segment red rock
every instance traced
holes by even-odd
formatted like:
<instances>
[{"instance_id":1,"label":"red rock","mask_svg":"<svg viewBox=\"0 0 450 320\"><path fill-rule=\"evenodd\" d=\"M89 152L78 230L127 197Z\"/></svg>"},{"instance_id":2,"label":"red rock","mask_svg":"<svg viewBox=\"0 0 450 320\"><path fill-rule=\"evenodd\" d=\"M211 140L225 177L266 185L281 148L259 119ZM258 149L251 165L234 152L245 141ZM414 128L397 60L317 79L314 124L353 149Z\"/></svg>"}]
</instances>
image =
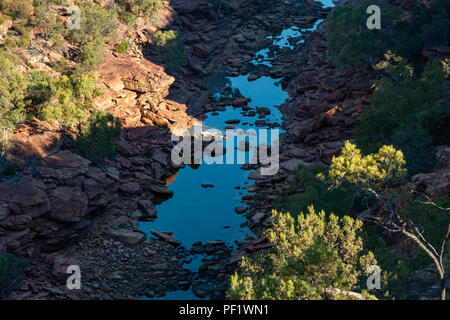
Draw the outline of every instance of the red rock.
<instances>
[{"instance_id":1,"label":"red rock","mask_svg":"<svg viewBox=\"0 0 450 320\"><path fill-rule=\"evenodd\" d=\"M66 222L78 222L86 215L87 211L88 201L88 197L80 188L76 187L59 187L52 191L50 197L51 203L51 207L50 216L55 219L59 221Z\"/></svg>"},{"instance_id":2,"label":"red rock","mask_svg":"<svg viewBox=\"0 0 450 320\"><path fill-rule=\"evenodd\" d=\"M39 182L31 176L25 176L21 179L10 182L4 183L0 185L0 200L11 204L14 208L18 208L23 214L31 215L33 217L41 216L49 211L50 207L50 203L46 194L39 186Z\"/></svg>"},{"instance_id":3,"label":"red rock","mask_svg":"<svg viewBox=\"0 0 450 320\"><path fill-rule=\"evenodd\" d=\"M329 94L325 96L325 98L326 100L335 102L336 101L340 101L344 99L344 95L342 94Z\"/></svg>"},{"instance_id":4,"label":"red rock","mask_svg":"<svg viewBox=\"0 0 450 320\"><path fill-rule=\"evenodd\" d=\"M31 225L32 219L32 217L28 215L17 215L13 216L10 216L7 218L0 221L0 225L5 228L7 229L16 230L22 230L27 228Z\"/></svg>"},{"instance_id":5,"label":"red rock","mask_svg":"<svg viewBox=\"0 0 450 320\"><path fill-rule=\"evenodd\" d=\"M146 217L151 218L155 218L157 214L157 212L151 200L140 200L138 203L139 208L146 214Z\"/></svg>"},{"instance_id":6,"label":"red rock","mask_svg":"<svg viewBox=\"0 0 450 320\"><path fill-rule=\"evenodd\" d=\"M135 156L139 155L140 153L138 149L134 146L122 139L121 139L118 144L118 145L120 152L124 154L124 155Z\"/></svg>"},{"instance_id":7,"label":"red rock","mask_svg":"<svg viewBox=\"0 0 450 320\"><path fill-rule=\"evenodd\" d=\"M15 134L11 137L12 145L5 156L9 160L23 167L27 163L31 163L41 158L45 158L49 154L53 153L59 150L62 140L62 134L54 125L44 121L34 120L33 121L24 123L17 126Z\"/></svg>"},{"instance_id":8,"label":"red rock","mask_svg":"<svg viewBox=\"0 0 450 320\"><path fill-rule=\"evenodd\" d=\"M124 192L125 193L133 194L139 192L140 190L140 186L138 183L134 182L128 182L120 185L120 191Z\"/></svg>"},{"instance_id":9,"label":"red rock","mask_svg":"<svg viewBox=\"0 0 450 320\"><path fill-rule=\"evenodd\" d=\"M53 155L47 157L42 160L42 165L37 167L37 170L43 178L54 178L60 180L72 179L78 175L86 173L88 169L91 162L83 158L78 155L67 150L63 150Z\"/></svg>"},{"instance_id":10,"label":"red rock","mask_svg":"<svg viewBox=\"0 0 450 320\"><path fill-rule=\"evenodd\" d=\"M446 195L450 194L450 167L447 167L438 171L426 174L418 174L412 177L411 181L415 185L417 190L425 193L432 197L446 196Z\"/></svg>"},{"instance_id":11,"label":"red rock","mask_svg":"<svg viewBox=\"0 0 450 320\"><path fill-rule=\"evenodd\" d=\"M125 229L118 229L116 230L110 230L106 232L106 235L116 240L124 243L130 245L135 245L145 240L147 238L146 237L145 233L138 231L133 231Z\"/></svg>"},{"instance_id":12,"label":"red rock","mask_svg":"<svg viewBox=\"0 0 450 320\"><path fill-rule=\"evenodd\" d=\"M99 195L99 194L103 193L104 189L103 185L93 179L86 179L83 184L83 190L87 195L89 200L93 199Z\"/></svg>"}]
</instances>

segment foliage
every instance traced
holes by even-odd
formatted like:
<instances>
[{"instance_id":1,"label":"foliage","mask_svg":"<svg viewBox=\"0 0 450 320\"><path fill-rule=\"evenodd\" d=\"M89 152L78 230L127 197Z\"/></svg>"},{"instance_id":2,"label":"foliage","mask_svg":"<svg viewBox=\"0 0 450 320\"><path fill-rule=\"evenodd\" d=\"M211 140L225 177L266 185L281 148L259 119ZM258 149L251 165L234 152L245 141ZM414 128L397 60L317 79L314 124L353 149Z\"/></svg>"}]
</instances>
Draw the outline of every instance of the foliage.
<instances>
[{"instance_id":1,"label":"foliage","mask_svg":"<svg viewBox=\"0 0 450 320\"><path fill-rule=\"evenodd\" d=\"M348 141L346 141L341 151L341 155L337 157L333 157L329 172L329 176L333 186L337 186L344 182L348 182L354 184L361 184L370 188L376 188L386 184L396 178L403 178L406 174L406 169L403 168L405 162L403 158L403 154L400 150L396 150L393 146L382 146L377 153L364 156L356 146Z\"/></svg>"},{"instance_id":2,"label":"foliage","mask_svg":"<svg viewBox=\"0 0 450 320\"><path fill-rule=\"evenodd\" d=\"M116 0L117 5L118 4L122 11L130 13L136 16L142 16L147 18L151 18L157 15L157 14L163 7L161 0Z\"/></svg>"},{"instance_id":3,"label":"foliage","mask_svg":"<svg viewBox=\"0 0 450 320\"><path fill-rule=\"evenodd\" d=\"M117 45L117 51L120 53L125 53L127 51L129 43L126 41L125 41L121 42L121 43Z\"/></svg>"},{"instance_id":4,"label":"foliage","mask_svg":"<svg viewBox=\"0 0 450 320\"><path fill-rule=\"evenodd\" d=\"M17 123L23 120L25 103L24 101L26 93L26 82L23 76L16 70L17 58L13 55L5 51L0 50L0 129L7 128L12 128Z\"/></svg>"},{"instance_id":5,"label":"foliage","mask_svg":"<svg viewBox=\"0 0 450 320\"><path fill-rule=\"evenodd\" d=\"M381 1L364 2L354 6L335 6L327 18L327 26L329 49L329 54L335 59L337 66L342 66L348 64L353 64L360 66L369 62L373 62L385 52L390 46L391 42L388 36L382 31L392 26L392 19L401 13L401 8L388 5L382 5ZM383 14L381 30L369 30L366 26L367 15L366 10L368 6L374 4L379 5Z\"/></svg>"},{"instance_id":6,"label":"foliage","mask_svg":"<svg viewBox=\"0 0 450 320\"><path fill-rule=\"evenodd\" d=\"M356 214L362 206L353 188L348 184L343 184L338 188L330 189L328 184L321 177L327 174L327 167L316 165L311 166L299 166L292 174L293 178L291 182L291 192L282 195L274 201L274 207L279 210L283 210L293 213L306 211L308 206L313 205L316 209L328 212L333 212L339 216L346 214Z\"/></svg>"},{"instance_id":7,"label":"foliage","mask_svg":"<svg viewBox=\"0 0 450 320\"><path fill-rule=\"evenodd\" d=\"M420 57L425 44L430 47L434 46L447 45L450 34L450 7L447 0L437 0L436 5L431 8L420 6L416 8L409 19L403 20L398 18L402 11L400 7L391 5L381 0L365 1L357 5L349 6L335 6L327 18L327 27L329 46L329 54L338 66L352 64L359 66L367 63L376 64L377 60L382 58L383 53L390 49L395 53L414 62ZM366 10L368 6L375 4L381 8L381 29L369 30L366 26L367 15Z\"/></svg>"},{"instance_id":8,"label":"foliage","mask_svg":"<svg viewBox=\"0 0 450 320\"><path fill-rule=\"evenodd\" d=\"M81 7L81 14L80 29L73 29L71 36L73 41L81 44L82 45L90 41L97 40L104 40L114 34L117 23L117 14L110 10L103 8L99 5L94 5L86 3L83 3Z\"/></svg>"},{"instance_id":9,"label":"foliage","mask_svg":"<svg viewBox=\"0 0 450 320\"><path fill-rule=\"evenodd\" d=\"M103 45L107 39L111 37L115 34L115 30L118 23L117 14L115 11L106 9L97 4L95 5L84 3L81 7L81 16L80 29L72 30L71 37L72 41L77 42L80 44L82 50L81 59L83 71L88 71L94 69L103 59Z\"/></svg>"},{"instance_id":10,"label":"foliage","mask_svg":"<svg viewBox=\"0 0 450 320\"><path fill-rule=\"evenodd\" d=\"M332 185L338 185L344 181L355 184L367 197L376 199L378 206L370 208L360 216L365 220L374 222L392 234L397 234L401 235L419 247L422 251L422 256L428 256L433 262L441 280L441 298L445 299L445 267L448 262L448 247L446 243L450 233L449 197L444 198L442 204L422 194L418 197L412 186L407 185L394 188L390 182L405 175L403 153L390 146L383 146L377 153L362 157L360 150L356 146L346 142L341 156L333 158L329 174Z\"/></svg>"},{"instance_id":11,"label":"foliage","mask_svg":"<svg viewBox=\"0 0 450 320\"><path fill-rule=\"evenodd\" d=\"M310 299L352 299L348 292L357 288L360 279L370 265L376 264L373 254L369 252L364 255L362 239L359 235L362 226L362 222L347 216L339 218L332 213L327 219L324 211L316 212L311 205L307 214L300 213L295 220L289 213L285 214L273 211L273 227L266 232L267 237L273 245L273 249L270 253L258 255L252 258L243 258L240 265L240 273L232 276L227 293L228 298L235 299L287 299L291 300Z\"/></svg>"},{"instance_id":12,"label":"foliage","mask_svg":"<svg viewBox=\"0 0 450 320\"><path fill-rule=\"evenodd\" d=\"M25 19L29 19L33 12L33 8L32 1L28 0L0 0L0 11L6 14L11 17L16 18Z\"/></svg>"},{"instance_id":13,"label":"foliage","mask_svg":"<svg viewBox=\"0 0 450 320\"><path fill-rule=\"evenodd\" d=\"M87 116L87 112L91 105L90 99L94 98L96 77L93 73L88 73L81 76L77 76L73 75L69 76L64 75L57 78L52 78L39 72L34 72L30 74L30 79L28 89L29 97L32 101L31 105L37 106L37 116L44 120L55 120L62 124L71 125L83 120Z\"/></svg>"},{"instance_id":14,"label":"foliage","mask_svg":"<svg viewBox=\"0 0 450 320\"><path fill-rule=\"evenodd\" d=\"M406 60L388 52L385 54L386 60L377 64L377 68L385 72L386 76L382 78L371 98L371 106L363 112L360 125L356 128L354 132L357 143L364 152L374 152L379 144L392 144L404 151L408 164L410 175L420 172L425 172L431 169L433 164L433 145L437 145L448 141L448 133L446 129L450 116L448 107L449 97L449 84L446 80L441 64L436 61L427 63L420 78L415 76L413 69Z\"/></svg>"},{"instance_id":15,"label":"foliage","mask_svg":"<svg viewBox=\"0 0 450 320\"><path fill-rule=\"evenodd\" d=\"M170 30L164 31L159 30L155 32L153 36L155 42L157 46L161 47L165 47L167 44L167 43L177 39L178 35L178 32L173 30Z\"/></svg>"},{"instance_id":16,"label":"foliage","mask_svg":"<svg viewBox=\"0 0 450 320\"><path fill-rule=\"evenodd\" d=\"M86 42L82 47L80 72L83 72L92 70L96 68L98 64L102 62L104 58L103 43L100 39L90 41Z\"/></svg>"},{"instance_id":17,"label":"foliage","mask_svg":"<svg viewBox=\"0 0 450 320\"><path fill-rule=\"evenodd\" d=\"M153 36L154 41L158 48L159 48L160 54L163 53L165 62L167 66L168 71L171 73L175 72L184 62L186 60L186 56L185 52L184 45L177 31L171 30L164 31L158 30Z\"/></svg>"},{"instance_id":18,"label":"foliage","mask_svg":"<svg viewBox=\"0 0 450 320\"><path fill-rule=\"evenodd\" d=\"M17 164L13 163L9 163L3 172L3 174L7 175L8 176L12 176L16 174L18 168Z\"/></svg>"},{"instance_id":19,"label":"foliage","mask_svg":"<svg viewBox=\"0 0 450 320\"><path fill-rule=\"evenodd\" d=\"M85 124L79 126L79 134L74 141L74 146L77 152L88 159L99 165L104 164L106 158L112 159L116 156L117 150L116 143L120 136L121 128L121 124L120 120L105 112L96 110L89 118Z\"/></svg>"},{"instance_id":20,"label":"foliage","mask_svg":"<svg viewBox=\"0 0 450 320\"><path fill-rule=\"evenodd\" d=\"M19 260L17 257L12 254L0 254L0 298L4 298L16 287L21 283L24 277L24 272L28 264L26 261Z\"/></svg>"},{"instance_id":21,"label":"foliage","mask_svg":"<svg viewBox=\"0 0 450 320\"><path fill-rule=\"evenodd\" d=\"M51 12L49 6L49 1L45 0L34 0L34 12L35 18L36 23L45 39L52 38L64 34L65 30L66 30L62 24L58 19L56 15Z\"/></svg>"}]
</instances>

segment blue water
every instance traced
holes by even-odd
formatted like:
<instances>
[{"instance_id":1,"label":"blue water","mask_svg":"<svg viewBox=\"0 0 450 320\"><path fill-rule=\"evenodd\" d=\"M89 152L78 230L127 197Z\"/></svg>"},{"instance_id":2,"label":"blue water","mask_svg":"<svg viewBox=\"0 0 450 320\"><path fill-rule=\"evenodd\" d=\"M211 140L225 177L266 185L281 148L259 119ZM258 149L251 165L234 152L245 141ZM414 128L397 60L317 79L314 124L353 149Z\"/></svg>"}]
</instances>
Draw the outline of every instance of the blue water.
<instances>
[{"instance_id":1,"label":"blue water","mask_svg":"<svg viewBox=\"0 0 450 320\"><path fill-rule=\"evenodd\" d=\"M167 187L175 193L173 197L157 206L157 218L153 221L140 221L140 228L151 238L150 229L173 232L173 236L183 244L189 250L194 242L200 241L204 243L212 240L224 240L229 245L235 246L235 241L242 241L251 231L246 227L239 226L246 221L244 215L239 215L233 210L239 206L246 206L241 201L242 196L246 193L245 187L249 171L241 169L242 164L202 164L195 169L188 165L179 171L177 178ZM230 78L232 88L238 88L244 96L253 99L248 105L252 107L267 107L272 113L263 119L267 122L276 122L281 123L281 112L273 106L283 103L288 96L282 89L280 85L276 85L277 80L265 77L249 83L246 76ZM216 116L209 114L203 122L203 128L215 128L225 132L225 120L240 119L242 123L235 125L235 130L239 128L245 130L251 128L259 130L253 125L258 116L250 117L241 115L243 109L230 106ZM213 184L213 188L204 188L201 184ZM242 151L228 149L226 153L234 151L236 155ZM240 186L240 190L235 188Z\"/></svg>"},{"instance_id":2,"label":"blue water","mask_svg":"<svg viewBox=\"0 0 450 320\"><path fill-rule=\"evenodd\" d=\"M246 206L241 201L242 196L246 193L246 187L251 184L248 179L248 171L243 170L240 164L202 164L195 168L187 166L179 171L168 187L174 192L174 196L156 207L158 215L155 221L140 222L140 229L144 231L148 237L152 237L150 229L173 232L173 236L189 249L197 241L205 242L213 240L224 240L228 245L235 246L235 241L242 241L251 231L246 227L241 227L242 223L246 222L244 215L237 214L234 210L236 206ZM247 81L247 76L239 76L223 80L232 88L237 89L246 97L252 100L248 105L252 107L266 107L272 112L263 119L268 122L281 124L282 113L275 107L280 105L288 98L288 94L284 92L278 83L279 79L273 79L269 77L263 77L251 82ZM235 125L235 129L259 129L253 126L255 120L261 120L256 116L251 117L243 116L241 108L235 108L228 106L225 111L221 111L216 115L208 114L202 125L204 129L216 128L225 132L225 120L240 119L240 123ZM306 31L313 31L322 20L318 20L311 29L300 29L294 26L284 30L274 40L274 44L281 48L287 46L293 49L288 40L295 37L300 37ZM168 300L200 300L190 289L169 292L163 297L155 297L149 300L163 299ZM261 64L272 67L268 49L263 49L257 53L251 62L256 65ZM200 266L205 255L193 255L190 263L185 264L185 268L195 272ZM325 8L334 6L331 0L319 0ZM233 150L227 150L227 152L245 153L248 160L252 155L252 151L248 152ZM213 188L203 188L201 184L213 184ZM220 96L219 92L211 92L213 96ZM300 40L297 44L304 42Z\"/></svg>"},{"instance_id":3,"label":"blue water","mask_svg":"<svg viewBox=\"0 0 450 320\"><path fill-rule=\"evenodd\" d=\"M250 62L255 65L264 65L272 68L272 61L277 58L277 53L279 50L287 47L291 50L297 46L305 41L301 39L294 44L291 44L290 39L298 38L302 36L306 33L314 31L317 27L324 19L319 19L314 23L313 27L309 28L302 29L296 26L292 26L289 28L283 29L279 35L275 36L268 36L265 38L273 40L273 45L279 47L272 56L269 56L270 50L267 48L261 50L256 53L253 60ZM324 0L320 2L322 2L325 7L329 6L333 6L331 0Z\"/></svg>"},{"instance_id":4,"label":"blue water","mask_svg":"<svg viewBox=\"0 0 450 320\"><path fill-rule=\"evenodd\" d=\"M153 237L148 230L168 231L188 249L197 241L205 242L213 240L224 240L228 245L235 246L235 242L244 240L247 234L252 234L248 227L241 227L242 223L247 221L245 217L236 213L234 209L239 206L246 206L241 201L242 196L247 193L245 188L250 184L247 177L250 171L242 170L242 164L202 164L195 169L190 166L180 169L175 180L167 187L174 192L174 197L156 206L157 218L153 221L140 221L140 229L144 231L148 237ZM274 122L281 123L282 114L275 106L283 103L289 95L282 89L277 80L269 77L263 77L251 82L248 81L246 76L229 78L230 87L238 89L245 97L253 99L247 106L254 107L266 107L272 112L263 119L267 122ZM225 111L221 111L216 115L208 114L203 123L203 128L214 128L225 131L225 120L240 119L241 123L235 125L235 130L239 128L245 130L252 128L258 131L257 127L251 125L257 120L261 120L257 116L250 117L242 115L242 109L228 106ZM191 290L184 291L180 290L166 294L163 298L157 297L151 299L197 299ZM191 271L198 271L202 256L196 255L190 264L184 266ZM213 184L214 188L204 188L201 184ZM235 156L244 151L232 150L226 152L235 152ZM240 186L240 190L235 188Z\"/></svg>"}]
</instances>

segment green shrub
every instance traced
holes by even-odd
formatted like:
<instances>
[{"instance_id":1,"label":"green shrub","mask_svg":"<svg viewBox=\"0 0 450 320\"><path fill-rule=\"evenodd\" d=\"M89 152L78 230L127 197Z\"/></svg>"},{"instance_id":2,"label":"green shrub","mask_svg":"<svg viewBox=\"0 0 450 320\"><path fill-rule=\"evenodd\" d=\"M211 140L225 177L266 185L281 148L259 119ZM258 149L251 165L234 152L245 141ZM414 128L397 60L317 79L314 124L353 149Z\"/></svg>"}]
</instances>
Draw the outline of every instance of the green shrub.
<instances>
[{"instance_id":1,"label":"green shrub","mask_svg":"<svg viewBox=\"0 0 450 320\"><path fill-rule=\"evenodd\" d=\"M328 35L329 53L339 67L350 63L359 66L367 63L376 61L390 46L390 41L388 36L384 33L384 29L391 27L393 18L401 13L401 9L398 7L382 5L381 1L376 1L368 2L366 1L358 5L352 6L335 6L327 18L327 29ZM372 4L378 4L381 8L383 25L381 30L370 30L366 28L366 21L368 16L366 12L367 7Z\"/></svg>"},{"instance_id":2,"label":"green shrub","mask_svg":"<svg viewBox=\"0 0 450 320\"><path fill-rule=\"evenodd\" d=\"M118 22L116 12L103 8L99 4L94 5L86 3L80 6L81 14L80 29L73 29L71 35L72 40L83 45L88 42L97 40L101 42L115 34L115 30Z\"/></svg>"},{"instance_id":3,"label":"green shrub","mask_svg":"<svg viewBox=\"0 0 450 320\"><path fill-rule=\"evenodd\" d=\"M25 79L16 69L17 61L18 63L17 57L5 51L0 50L0 129L5 128L12 128L17 123L24 120L24 115L26 88L27 84Z\"/></svg>"},{"instance_id":4,"label":"green shrub","mask_svg":"<svg viewBox=\"0 0 450 320\"><path fill-rule=\"evenodd\" d=\"M431 8L422 5L413 12L410 19L398 22L397 17L403 12L400 6L392 6L381 0L365 1L357 5L335 6L327 18L327 26L329 49L329 54L338 66L352 64L359 66L368 63L375 64L388 49L414 63L420 58L425 43L428 47L437 46L446 46L450 37L450 6L448 0L437 0L436 5ZM381 9L381 30L370 30L366 28L366 20L368 16L366 12L367 6L377 4Z\"/></svg>"},{"instance_id":5,"label":"green shrub","mask_svg":"<svg viewBox=\"0 0 450 320\"><path fill-rule=\"evenodd\" d=\"M12 292L12 290L18 286L22 281L24 277L24 272L28 264L26 261L20 260L12 254L0 254L0 299L5 297Z\"/></svg>"},{"instance_id":6,"label":"green shrub","mask_svg":"<svg viewBox=\"0 0 450 320\"><path fill-rule=\"evenodd\" d=\"M90 71L96 68L104 59L103 41L97 40L93 40L87 42L82 45L81 62L80 69L79 67L80 72Z\"/></svg>"},{"instance_id":7,"label":"green shrub","mask_svg":"<svg viewBox=\"0 0 450 320\"><path fill-rule=\"evenodd\" d=\"M153 36L154 41L159 51L160 55L163 54L165 63L166 63L168 72L172 73L178 70L179 67L185 62L186 58L185 50L184 45L177 31L171 30L164 31L158 30Z\"/></svg>"},{"instance_id":8,"label":"green shrub","mask_svg":"<svg viewBox=\"0 0 450 320\"><path fill-rule=\"evenodd\" d=\"M163 7L161 0L116 0L116 2L122 10L126 12L131 13L136 16L140 16L144 17L149 18L155 17Z\"/></svg>"},{"instance_id":9,"label":"green shrub","mask_svg":"<svg viewBox=\"0 0 450 320\"><path fill-rule=\"evenodd\" d=\"M340 216L351 214L355 214L361 207L360 201L351 186L346 183L338 188L330 190L327 182L320 178L320 174L325 175L328 167L316 165L311 166L300 166L292 173L293 179L290 184L290 192L279 196L274 202L274 207L278 210L294 213L299 212L305 212L310 205L312 205L319 210L323 210L327 212L332 212Z\"/></svg>"},{"instance_id":10,"label":"green shrub","mask_svg":"<svg viewBox=\"0 0 450 320\"><path fill-rule=\"evenodd\" d=\"M51 12L49 6L49 1L45 0L34 0L35 13L35 21L45 39L49 39L65 33L66 28L62 24L58 19L56 14Z\"/></svg>"},{"instance_id":11,"label":"green shrub","mask_svg":"<svg viewBox=\"0 0 450 320\"><path fill-rule=\"evenodd\" d=\"M385 70L386 75L380 82L372 96L371 106L364 111L361 117L361 122L354 132L357 143L365 153L375 152L380 144L394 144L405 152L406 157L409 161L408 168L410 174L432 169L433 146L448 140L448 131L446 127L450 118L450 112L448 108L449 94L449 83L445 79L442 67L438 62L429 62L420 77L414 75L412 68L402 59L389 53L386 54L387 60L377 65L380 69Z\"/></svg>"},{"instance_id":12,"label":"green shrub","mask_svg":"<svg viewBox=\"0 0 450 320\"><path fill-rule=\"evenodd\" d=\"M346 293L355 290L361 291L360 281L370 265L375 265L376 261L372 253L363 254L363 242L360 236L362 222L348 217L338 218L332 214L327 218L324 211L316 212L311 205L306 214L300 213L295 220L289 213L285 214L274 211L272 218L274 222L273 227L266 232L268 239L273 245L273 250L268 253L242 259L239 272L231 277L230 285L227 291L227 297L231 299L253 300L258 299L281 300L332 299L356 299Z\"/></svg>"},{"instance_id":13,"label":"green shrub","mask_svg":"<svg viewBox=\"0 0 450 320\"><path fill-rule=\"evenodd\" d=\"M99 165L103 165L106 159L112 159L116 156L117 150L116 144L121 132L121 124L120 120L105 112L96 110L89 118L86 123L79 125L79 133L74 142L75 150L83 156Z\"/></svg>"},{"instance_id":14,"label":"green shrub","mask_svg":"<svg viewBox=\"0 0 450 320\"><path fill-rule=\"evenodd\" d=\"M72 125L86 118L88 109L91 107L91 100L94 96L95 90L96 76L92 73L88 73L81 75L61 76L57 78L50 77L40 72L33 72L30 76L28 91L31 106L36 106L36 113L38 117L44 120L56 120L61 124Z\"/></svg>"},{"instance_id":15,"label":"green shrub","mask_svg":"<svg viewBox=\"0 0 450 320\"><path fill-rule=\"evenodd\" d=\"M5 169L3 173L6 175L11 176L15 175L17 171L18 167L17 164L13 163L9 163Z\"/></svg>"},{"instance_id":16,"label":"green shrub","mask_svg":"<svg viewBox=\"0 0 450 320\"><path fill-rule=\"evenodd\" d=\"M30 0L0 0L0 10L3 14L4 13L13 18L28 19L30 18L33 12L33 8L32 1Z\"/></svg>"},{"instance_id":17,"label":"green shrub","mask_svg":"<svg viewBox=\"0 0 450 320\"><path fill-rule=\"evenodd\" d=\"M93 70L104 58L103 46L106 40L114 35L118 22L117 14L115 11L106 9L97 4L95 5L85 3L80 7L81 13L80 29L71 30L71 40L80 44L82 50L81 57L81 71L88 71Z\"/></svg>"},{"instance_id":18,"label":"green shrub","mask_svg":"<svg viewBox=\"0 0 450 320\"><path fill-rule=\"evenodd\" d=\"M128 48L129 43L126 41L125 41L121 42L121 43L117 45L117 49L118 53L122 53L122 54L126 52Z\"/></svg>"}]
</instances>

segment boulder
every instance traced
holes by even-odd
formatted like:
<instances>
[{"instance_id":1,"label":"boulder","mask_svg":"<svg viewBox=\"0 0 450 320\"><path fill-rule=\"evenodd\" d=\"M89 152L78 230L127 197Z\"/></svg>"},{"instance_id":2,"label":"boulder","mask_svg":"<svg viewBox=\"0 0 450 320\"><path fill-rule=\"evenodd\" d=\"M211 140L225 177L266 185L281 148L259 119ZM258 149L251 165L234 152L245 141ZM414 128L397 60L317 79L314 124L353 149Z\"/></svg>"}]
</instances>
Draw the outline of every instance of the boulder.
<instances>
[{"instance_id":1,"label":"boulder","mask_svg":"<svg viewBox=\"0 0 450 320\"><path fill-rule=\"evenodd\" d=\"M165 185L156 184L153 184L148 186L148 188L155 194L159 196L169 198L173 196L173 191L169 190Z\"/></svg>"},{"instance_id":2,"label":"boulder","mask_svg":"<svg viewBox=\"0 0 450 320\"><path fill-rule=\"evenodd\" d=\"M125 155L130 156L136 156L140 154L139 150L135 147L124 140L122 139L118 142L119 151Z\"/></svg>"},{"instance_id":3,"label":"boulder","mask_svg":"<svg viewBox=\"0 0 450 320\"><path fill-rule=\"evenodd\" d=\"M35 120L18 125L14 134L9 140L13 142L11 147L8 151L5 156L8 160L21 166L34 162L39 159L45 158L50 154L57 152L61 146L63 134L56 128L54 124L44 121Z\"/></svg>"},{"instance_id":4,"label":"boulder","mask_svg":"<svg viewBox=\"0 0 450 320\"><path fill-rule=\"evenodd\" d=\"M241 214L245 213L248 209L248 207L246 206L239 206L241 207L237 207L234 209L236 213Z\"/></svg>"},{"instance_id":5,"label":"boulder","mask_svg":"<svg viewBox=\"0 0 450 320\"><path fill-rule=\"evenodd\" d=\"M447 167L438 171L426 174L418 174L412 177L411 181L416 187L419 192L424 192L432 197L437 197L444 196L450 194L450 167Z\"/></svg>"},{"instance_id":6,"label":"boulder","mask_svg":"<svg viewBox=\"0 0 450 320\"><path fill-rule=\"evenodd\" d=\"M135 245L145 240L147 238L146 237L145 233L141 232L133 231L125 229L117 229L113 230L107 230L106 235L114 239L115 240L122 242L129 245Z\"/></svg>"},{"instance_id":7,"label":"boulder","mask_svg":"<svg viewBox=\"0 0 450 320\"><path fill-rule=\"evenodd\" d=\"M42 177L47 178L54 178L60 180L65 180L74 178L78 175L86 173L90 165L90 161L83 158L78 155L67 150L64 150L52 155L47 157L42 160L42 165L37 167L37 170Z\"/></svg>"},{"instance_id":8,"label":"boulder","mask_svg":"<svg viewBox=\"0 0 450 320\"><path fill-rule=\"evenodd\" d=\"M174 245L174 246L178 246L181 245L181 242L180 242L174 238L171 234L165 232L161 232L156 230L150 230L150 233L160 239Z\"/></svg>"},{"instance_id":9,"label":"boulder","mask_svg":"<svg viewBox=\"0 0 450 320\"><path fill-rule=\"evenodd\" d=\"M58 187L52 191L50 197L51 203L51 207L50 216L56 220L63 222L78 222L85 216L87 212L88 200L88 196L78 187Z\"/></svg>"},{"instance_id":10,"label":"boulder","mask_svg":"<svg viewBox=\"0 0 450 320\"><path fill-rule=\"evenodd\" d=\"M0 200L9 203L9 207L12 209L18 208L16 209L23 213L35 217L41 216L49 211L50 207L50 202L45 192L40 188L41 184L30 175L26 175L20 179L0 184ZM12 205L15 208L11 208Z\"/></svg>"},{"instance_id":11,"label":"boulder","mask_svg":"<svg viewBox=\"0 0 450 320\"><path fill-rule=\"evenodd\" d=\"M104 188L102 184L93 179L86 179L83 183L83 190L87 195L89 200L91 200L95 198L100 194L104 192Z\"/></svg>"},{"instance_id":12,"label":"boulder","mask_svg":"<svg viewBox=\"0 0 450 320\"><path fill-rule=\"evenodd\" d=\"M138 193L140 190L140 185L137 183L132 181L130 182L122 183L120 186L120 191L130 194Z\"/></svg>"},{"instance_id":13,"label":"boulder","mask_svg":"<svg viewBox=\"0 0 450 320\"><path fill-rule=\"evenodd\" d=\"M293 159L288 160L281 163L280 166L282 168L290 172L295 170L296 169L301 165L307 166L312 164L310 163L308 163L300 159L293 158Z\"/></svg>"},{"instance_id":14,"label":"boulder","mask_svg":"<svg viewBox=\"0 0 450 320\"><path fill-rule=\"evenodd\" d=\"M157 212L152 201L143 199L138 201L138 205L141 210L145 213L145 217L150 218L156 218L157 214Z\"/></svg>"},{"instance_id":15,"label":"boulder","mask_svg":"<svg viewBox=\"0 0 450 320\"><path fill-rule=\"evenodd\" d=\"M32 219L32 217L28 215L13 215L15 216L10 216L0 221L0 226L1 226L7 229L14 230L19 231L17 230L22 230L27 228L31 225Z\"/></svg>"},{"instance_id":16,"label":"boulder","mask_svg":"<svg viewBox=\"0 0 450 320\"><path fill-rule=\"evenodd\" d=\"M251 222L254 224L261 224L264 220L267 214L264 212L256 212L251 218Z\"/></svg>"}]
</instances>

